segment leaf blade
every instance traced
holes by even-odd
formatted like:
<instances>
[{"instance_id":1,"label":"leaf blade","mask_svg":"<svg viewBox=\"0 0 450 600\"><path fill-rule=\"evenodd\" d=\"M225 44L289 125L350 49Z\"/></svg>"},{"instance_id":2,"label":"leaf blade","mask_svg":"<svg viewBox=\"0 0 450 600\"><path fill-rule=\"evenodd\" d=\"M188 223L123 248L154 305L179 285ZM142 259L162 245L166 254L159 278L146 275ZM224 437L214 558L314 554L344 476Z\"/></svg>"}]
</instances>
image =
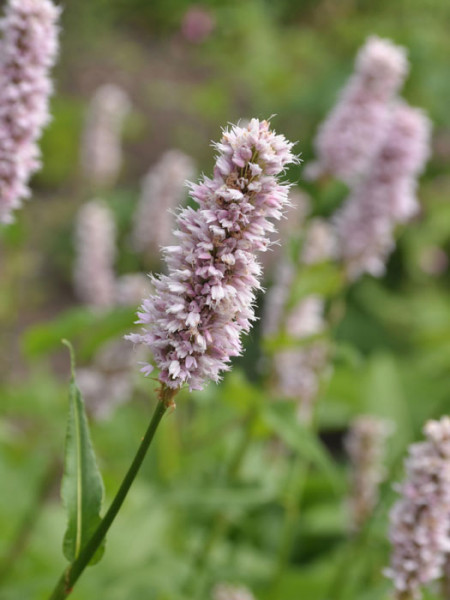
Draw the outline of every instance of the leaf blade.
<instances>
[{"instance_id":1,"label":"leaf blade","mask_svg":"<svg viewBox=\"0 0 450 600\"><path fill-rule=\"evenodd\" d=\"M104 494L103 482L97 464L90 436L89 429L82 396L75 383L75 361L72 347L68 342L63 341L69 348L71 355L71 379L69 389L69 413L67 425L64 470L61 488L61 496L68 515L68 522L63 542L63 551L66 558L72 562L78 557L82 549L97 527L101 520L100 513ZM103 544L89 564L94 564L101 559L104 549Z\"/></svg>"}]
</instances>

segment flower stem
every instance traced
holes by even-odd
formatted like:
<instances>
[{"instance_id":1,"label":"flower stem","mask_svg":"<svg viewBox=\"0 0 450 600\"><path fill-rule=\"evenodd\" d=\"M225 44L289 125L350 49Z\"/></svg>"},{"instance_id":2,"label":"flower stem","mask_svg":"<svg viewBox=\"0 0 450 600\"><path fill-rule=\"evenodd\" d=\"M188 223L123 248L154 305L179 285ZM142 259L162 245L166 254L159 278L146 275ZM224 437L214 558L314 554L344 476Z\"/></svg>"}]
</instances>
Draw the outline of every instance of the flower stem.
<instances>
[{"instance_id":1,"label":"flower stem","mask_svg":"<svg viewBox=\"0 0 450 600\"><path fill-rule=\"evenodd\" d=\"M131 465L123 480L119 489L108 510L94 533L77 557L64 572L58 582L49 600L61 600L67 597L72 592L74 585L89 563L100 545L118 513L137 474L140 468L158 427L173 398L174 391L164 387L160 394L160 398L156 407L149 425Z\"/></svg>"}]
</instances>

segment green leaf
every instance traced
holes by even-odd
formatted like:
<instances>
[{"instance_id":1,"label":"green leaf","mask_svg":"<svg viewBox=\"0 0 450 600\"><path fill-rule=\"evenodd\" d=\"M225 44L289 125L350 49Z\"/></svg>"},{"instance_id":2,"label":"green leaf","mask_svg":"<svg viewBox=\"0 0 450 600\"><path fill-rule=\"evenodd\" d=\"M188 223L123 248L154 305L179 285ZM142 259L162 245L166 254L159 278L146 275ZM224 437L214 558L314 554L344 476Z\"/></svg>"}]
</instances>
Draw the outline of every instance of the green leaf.
<instances>
[{"instance_id":1,"label":"green leaf","mask_svg":"<svg viewBox=\"0 0 450 600\"><path fill-rule=\"evenodd\" d=\"M71 354L71 375L69 399L70 403L66 437L64 472L61 489L62 500L68 514L68 526L64 537L63 548L64 555L71 562L75 560L101 521L100 513L104 491L102 479L98 468L90 436L83 400L80 392L75 383L75 361L73 349L69 342L63 340L64 344L68 346ZM104 551L103 543L89 564L94 564L100 560Z\"/></svg>"},{"instance_id":2,"label":"green leaf","mask_svg":"<svg viewBox=\"0 0 450 600\"><path fill-rule=\"evenodd\" d=\"M69 338L77 342L78 354L82 356L83 361L91 358L102 343L112 338L117 337L131 329L135 320L135 308L127 307L116 308L101 315L87 307L80 307L76 306L69 309L58 315L52 320L32 326L26 331L23 337L23 350L28 357L32 358L41 356L59 349L62 338Z\"/></svg>"},{"instance_id":3,"label":"green leaf","mask_svg":"<svg viewBox=\"0 0 450 600\"><path fill-rule=\"evenodd\" d=\"M328 478L333 487L337 493L342 492L344 487L344 480L324 445L316 435L306 427L299 422L295 412L294 406L290 403L283 403L279 402L268 406L265 411L264 418L267 423L275 433L277 433L286 444L306 460L310 462L324 473Z\"/></svg>"}]
</instances>

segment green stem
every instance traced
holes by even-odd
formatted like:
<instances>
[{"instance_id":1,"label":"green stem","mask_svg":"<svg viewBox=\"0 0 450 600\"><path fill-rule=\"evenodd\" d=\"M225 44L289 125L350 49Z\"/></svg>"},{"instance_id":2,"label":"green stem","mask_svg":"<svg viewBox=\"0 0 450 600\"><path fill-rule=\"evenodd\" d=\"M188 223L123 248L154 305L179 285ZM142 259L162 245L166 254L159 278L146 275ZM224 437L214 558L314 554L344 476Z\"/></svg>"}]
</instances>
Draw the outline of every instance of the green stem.
<instances>
[{"instance_id":1,"label":"green stem","mask_svg":"<svg viewBox=\"0 0 450 600\"><path fill-rule=\"evenodd\" d=\"M164 387L156 407L149 425L131 465L123 480L121 485L107 512L100 523L97 529L77 557L64 572L58 582L49 600L61 600L67 597L72 592L74 585L89 563L100 545L118 513L140 468L162 418L170 405L174 394L173 390Z\"/></svg>"}]
</instances>

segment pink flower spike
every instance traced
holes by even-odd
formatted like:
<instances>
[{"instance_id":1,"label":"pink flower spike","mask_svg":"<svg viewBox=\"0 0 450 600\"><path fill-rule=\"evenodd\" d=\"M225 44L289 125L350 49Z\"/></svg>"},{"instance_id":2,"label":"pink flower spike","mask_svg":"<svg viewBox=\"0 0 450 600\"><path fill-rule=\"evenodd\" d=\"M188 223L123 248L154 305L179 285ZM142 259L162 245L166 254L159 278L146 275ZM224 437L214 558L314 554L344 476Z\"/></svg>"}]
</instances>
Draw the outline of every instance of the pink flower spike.
<instances>
[{"instance_id":1,"label":"pink flower spike","mask_svg":"<svg viewBox=\"0 0 450 600\"><path fill-rule=\"evenodd\" d=\"M404 102L398 101L392 111L389 134L365 177L355 185L343 207L339 209L334 218L339 256L343 261L350 279L354 279L366 272L378 277L384 273L386 260L394 247L394 230L397 225L410 221L419 211L419 205L416 195L417 179L423 170L429 155L431 126L428 118L421 110L411 107Z\"/></svg>"},{"instance_id":2,"label":"pink flower spike","mask_svg":"<svg viewBox=\"0 0 450 600\"><path fill-rule=\"evenodd\" d=\"M405 463L406 471L405 481L397 488L401 496L392 509L390 516L390 539L392 547L391 565L384 573L392 580L396 591L396 599L407 598L418 600L422 599L422 587L442 577L450 548L450 418L446 416L437 421L429 421L424 428L426 440L412 445Z\"/></svg>"},{"instance_id":3,"label":"pink flower spike","mask_svg":"<svg viewBox=\"0 0 450 600\"><path fill-rule=\"evenodd\" d=\"M365 172L378 152L389 130L389 123L393 99L400 88L408 71L408 64L405 49L395 45L391 41L374 36L370 36L356 57L355 71L340 96L338 102L320 128L315 143L318 161L307 166L305 175L312 180L324 174L330 174L348 183L352 183Z\"/></svg>"},{"instance_id":4,"label":"pink flower spike","mask_svg":"<svg viewBox=\"0 0 450 600\"><path fill-rule=\"evenodd\" d=\"M21 200L30 197L31 193L28 187L28 182L32 174L40 168L40 151L37 144L43 128L50 120L48 109L49 98L53 89L49 76L49 70L53 67L58 51L58 22L60 11L50 0L8 0L5 17L0 24L3 35L0 45L0 223L9 223L13 221L13 212L21 207Z\"/></svg>"},{"instance_id":5,"label":"pink flower spike","mask_svg":"<svg viewBox=\"0 0 450 600\"><path fill-rule=\"evenodd\" d=\"M136 251L145 253L153 262L159 255L162 246L165 246L173 241L171 232L174 220L173 212L184 200L187 194L186 181L194 175L195 171L194 161L190 157L178 150L168 150L161 158L149 171L142 181L142 188L141 195L134 219L133 242Z\"/></svg>"},{"instance_id":6,"label":"pink flower spike","mask_svg":"<svg viewBox=\"0 0 450 600\"><path fill-rule=\"evenodd\" d=\"M144 327L141 334L132 334L129 339L140 341L151 349L154 362L160 370L159 379L170 388L178 389L185 384L191 389L202 389L208 380L218 381L222 372L230 368L230 359L242 353L241 334L250 330L254 315L255 292L260 288L261 268L256 259L256 252L267 250L269 233L274 229L271 220L279 220L288 203L289 185L280 183L277 178L288 164L299 161L292 152L292 144L283 137L271 131L269 122L253 119L244 127L234 126L224 131L221 142L215 146L219 152L212 180L206 177L198 184L191 184L192 199L198 204L198 210L187 207L178 212L175 236L178 245L167 248L164 255L168 274L153 278L155 293L144 301L138 315ZM251 168L256 163L261 169Z\"/></svg>"},{"instance_id":7,"label":"pink flower spike","mask_svg":"<svg viewBox=\"0 0 450 600\"><path fill-rule=\"evenodd\" d=\"M74 285L77 295L82 302L96 309L102 309L111 308L116 302L116 283L114 269L114 262L116 250L115 229L115 224L113 216L108 206L101 200L93 200L82 205L77 215L75 235L76 257L74 269Z\"/></svg>"}]
</instances>

